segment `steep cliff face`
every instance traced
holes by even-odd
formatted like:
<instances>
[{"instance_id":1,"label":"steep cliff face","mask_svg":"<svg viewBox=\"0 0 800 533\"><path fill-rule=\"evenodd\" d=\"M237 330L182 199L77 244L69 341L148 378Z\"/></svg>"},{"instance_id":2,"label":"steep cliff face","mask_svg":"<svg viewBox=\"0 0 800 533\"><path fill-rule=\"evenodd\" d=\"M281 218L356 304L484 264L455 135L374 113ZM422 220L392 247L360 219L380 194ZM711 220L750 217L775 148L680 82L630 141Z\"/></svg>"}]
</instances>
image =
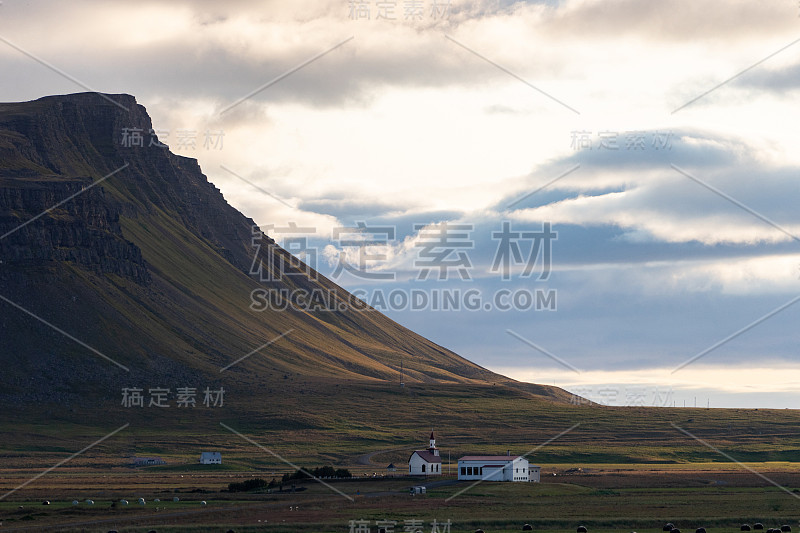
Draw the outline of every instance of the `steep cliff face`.
<instances>
[{"instance_id":1,"label":"steep cliff face","mask_svg":"<svg viewBox=\"0 0 800 533\"><path fill-rule=\"evenodd\" d=\"M552 398L567 399L560 389L521 385L480 367L406 329L376 311L345 308L314 312L295 309L251 309L251 291L267 286L247 273L253 261L252 221L230 206L216 187L208 181L195 160L174 155L151 134L151 118L132 96L89 93L45 98L31 102L0 105L0 297L0 365L11 369L4 374L5 394L75 400L76 385L90 381L92 390L112 390L136 376L158 376L158 380L220 379L220 369L258 348L258 356L248 357L224 374L256 392L288 375L365 380L397 380L402 360L407 381L504 384ZM339 302L352 297L326 278L282 277L271 288L335 291ZM266 237L257 257L276 278L287 253ZM61 370L49 376L49 386L30 388L27 378L44 368ZM141 142L126 142L125 131L141 134ZM281 335L286 338L267 347L266 342Z\"/></svg>"},{"instance_id":2,"label":"steep cliff face","mask_svg":"<svg viewBox=\"0 0 800 533\"><path fill-rule=\"evenodd\" d=\"M123 238L119 218L119 210L114 203L108 201L103 188L91 187L92 179L45 180L0 178L0 235L6 235L0 242L0 257L6 266L6 272L15 267L56 265L60 262L71 262L95 272L116 274L141 284L149 284L151 277L138 247ZM46 212L39 222L25 223Z\"/></svg>"},{"instance_id":3,"label":"steep cliff face","mask_svg":"<svg viewBox=\"0 0 800 533\"><path fill-rule=\"evenodd\" d=\"M182 224L205 239L242 271L249 265L246 229L241 227L244 217L226 202L220 191L203 175L196 160L175 155L163 146L152 132L152 122L144 107L136 103L135 98L129 95L109 95L104 98L92 92L61 97L48 97L22 104L0 104L0 158L3 162L3 176L17 179L53 176L85 179L84 186L97 179L119 170L119 179L110 181L119 187L115 209L120 213L133 217L160 209L178 217ZM59 180L65 186L61 193L67 193L69 180ZM140 135L140 141L131 141L131 135Z\"/></svg>"}]
</instances>

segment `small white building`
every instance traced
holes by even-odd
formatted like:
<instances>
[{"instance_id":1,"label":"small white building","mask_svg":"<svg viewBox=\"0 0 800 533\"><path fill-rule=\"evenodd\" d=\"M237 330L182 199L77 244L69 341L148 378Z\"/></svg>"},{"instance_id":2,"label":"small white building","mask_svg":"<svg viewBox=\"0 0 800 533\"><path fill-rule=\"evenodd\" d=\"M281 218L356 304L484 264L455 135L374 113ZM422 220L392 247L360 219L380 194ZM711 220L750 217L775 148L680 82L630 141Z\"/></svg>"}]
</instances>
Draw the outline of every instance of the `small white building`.
<instances>
[{"instance_id":1,"label":"small white building","mask_svg":"<svg viewBox=\"0 0 800 533\"><path fill-rule=\"evenodd\" d=\"M510 455L502 456L462 456L458 461L458 480L465 480L503 481L518 482L540 482L540 466L530 465L528 460L522 456L514 456Z\"/></svg>"},{"instance_id":2,"label":"small white building","mask_svg":"<svg viewBox=\"0 0 800 533\"><path fill-rule=\"evenodd\" d=\"M413 452L408 460L409 468L409 475L422 475L424 476L439 475L443 474L441 468L442 463L438 448L436 448L434 435L431 431L430 440L430 444L428 450L418 450Z\"/></svg>"},{"instance_id":3,"label":"small white building","mask_svg":"<svg viewBox=\"0 0 800 533\"><path fill-rule=\"evenodd\" d=\"M143 466L162 465L166 464L166 461L160 458L156 457L133 457L132 462L134 466Z\"/></svg>"},{"instance_id":4,"label":"small white building","mask_svg":"<svg viewBox=\"0 0 800 533\"><path fill-rule=\"evenodd\" d=\"M221 464L221 452L201 452L200 463L203 464Z\"/></svg>"}]
</instances>

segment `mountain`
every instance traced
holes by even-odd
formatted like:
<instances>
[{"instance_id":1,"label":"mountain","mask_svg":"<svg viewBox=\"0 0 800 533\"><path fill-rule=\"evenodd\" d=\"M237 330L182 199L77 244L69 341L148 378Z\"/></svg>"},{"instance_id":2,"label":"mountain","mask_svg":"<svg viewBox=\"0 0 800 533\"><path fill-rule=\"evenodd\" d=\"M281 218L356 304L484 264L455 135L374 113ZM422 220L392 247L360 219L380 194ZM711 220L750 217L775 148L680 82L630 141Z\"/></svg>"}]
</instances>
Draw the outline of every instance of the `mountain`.
<instances>
[{"instance_id":1,"label":"mountain","mask_svg":"<svg viewBox=\"0 0 800 533\"><path fill-rule=\"evenodd\" d=\"M570 395L559 388L517 382L481 367L407 329L375 310L362 308L361 302L322 275L286 276L305 268L267 236L253 247L254 222L233 208L202 172L196 160L173 154L151 134L152 120L132 95L81 94L45 97L31 102L0 104L0 329L1 401L22 408L32 405L85 406L117 398L122 387L134 385L234 383L256 398L293 379L324 382L398 383L402 366L408 384L452 384L502 388L515 397L567 401ZM331 309L251 310L251 292L257 289L307 290L336 295ZM141 144L125 145L125 132L141 131ZM250 274L252 264L260 264L274 282Z\"/></svg>"}]
</instances>

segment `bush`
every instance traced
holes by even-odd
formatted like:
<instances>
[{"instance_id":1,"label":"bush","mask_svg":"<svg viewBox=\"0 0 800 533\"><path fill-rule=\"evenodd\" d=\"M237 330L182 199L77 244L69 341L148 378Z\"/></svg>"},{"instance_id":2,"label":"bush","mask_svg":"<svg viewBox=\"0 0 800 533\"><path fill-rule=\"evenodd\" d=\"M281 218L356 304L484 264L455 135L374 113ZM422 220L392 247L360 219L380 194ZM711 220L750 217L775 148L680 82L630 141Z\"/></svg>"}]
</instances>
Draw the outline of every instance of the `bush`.
<instances>
[{"instance_id":1,"label":"bush","mask_svg":"<svg viewBox=\"0 0 800 533\"><path fill-rule=\"evenodd\" d=\"M264 488L268 486L267 482L265 480L258 478L254 478L238 483L229 483L228 488L229 492L246 492Z\"/></svg>"},{"instance_id":2,"label":"bush","mask_svg":"<svg viewBox=\"0 0 800 533\"><path fill-rule=\"evenodd\" d=\"M330 466L325 466L323 467L316 468L309 470L298 470L290 474L288 473L283 475L282 480L283 483L293 480L309 479L313 476L319 478L347 478L352 477L348 469L335 469Z\"/></svg>"}]
</instances>

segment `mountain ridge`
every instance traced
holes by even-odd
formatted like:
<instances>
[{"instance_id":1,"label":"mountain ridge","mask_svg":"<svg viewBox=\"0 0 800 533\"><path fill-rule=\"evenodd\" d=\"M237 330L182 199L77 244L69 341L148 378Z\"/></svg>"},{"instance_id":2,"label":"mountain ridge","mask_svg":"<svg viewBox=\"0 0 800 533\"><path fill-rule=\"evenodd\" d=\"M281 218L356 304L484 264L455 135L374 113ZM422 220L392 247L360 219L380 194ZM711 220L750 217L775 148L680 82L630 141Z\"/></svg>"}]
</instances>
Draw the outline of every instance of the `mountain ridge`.
<instances>
[{"instance_id":1,"label":"mountain ridge","mask_svg":"<svg viewBox=\"0 0 800 533\"><path fill-rule=\"evenodd\" d=\"M91 389L114 390L130 379L123 370L41 323L46 320L137 375L158 375L166 379L236 379L254 386L277 381L289 374L359 380L397 381L402 360L406 382L506 385L537 398L567 401L571 395L555 387L517 382L487 370L422 337L374 310L354 310L355 298L321 274L316 278L280 275L291 256L266 235L257 259L280 281L262 282L248 274L253 260L252 231L256 224L227 203L219 189L209 182L195 159L178 156L159 146L148 114L132 95L83 94L51 96L29 102L0 104L0 236L0 292L8 301L0 303L0 326L9 387L2 394L19 404L32 393L55 401L78 400L75 391L91 383ZM295 310L255 312L249 308L249 294L255 289L264 287L332 291L343 309L315 312ZM48 390L28 390L25 376L55 367ZM123 147L120 134L124 128L141 130L143 146ZM27 315L9 303L13 302L31 313Z\"/></svg>"}]
</instances>

